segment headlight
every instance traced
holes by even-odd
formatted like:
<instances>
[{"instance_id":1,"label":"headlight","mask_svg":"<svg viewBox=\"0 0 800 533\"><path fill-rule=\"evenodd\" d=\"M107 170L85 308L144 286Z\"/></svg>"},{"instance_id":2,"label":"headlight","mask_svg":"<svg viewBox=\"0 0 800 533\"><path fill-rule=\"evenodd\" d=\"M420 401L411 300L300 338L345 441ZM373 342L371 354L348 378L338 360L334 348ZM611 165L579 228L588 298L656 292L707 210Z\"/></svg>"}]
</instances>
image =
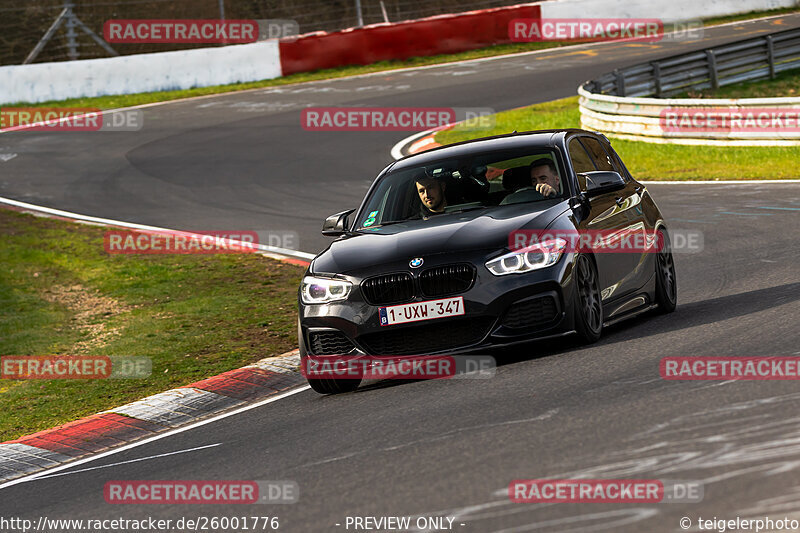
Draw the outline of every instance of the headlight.
<instances>
[{"instance_id":1,"label":"headlight","mask_svg":"<svg viewBox=\"0 0 800 533\"><path fill-rule=\"evenodd\" d=\"M303 278L301 289L301 297L304 304L319 304L346 299L350 292L352 285L349 281L311 276L307 276Z\"/></svg>"},{"instance_id":2,"label":"headlight","mask_svg":"<svg viewBox=\"0 0 800 533\"><path fill-rule=\"evenodd\" d=\"M557 263L566 248L567 241L560 238L546 240L524 248L506 254L485 263L487 269L493 274L498 276L509 274L523 273L547 267Z\"/></svg>"}]
</instances>

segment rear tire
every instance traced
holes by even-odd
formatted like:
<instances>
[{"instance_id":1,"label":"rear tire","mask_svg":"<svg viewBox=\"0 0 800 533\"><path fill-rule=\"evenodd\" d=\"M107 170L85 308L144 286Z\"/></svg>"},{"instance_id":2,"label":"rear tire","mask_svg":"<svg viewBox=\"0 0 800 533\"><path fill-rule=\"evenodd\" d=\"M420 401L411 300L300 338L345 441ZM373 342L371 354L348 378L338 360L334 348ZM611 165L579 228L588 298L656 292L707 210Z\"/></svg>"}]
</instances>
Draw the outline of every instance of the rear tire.
<instances>
[{"instance_id":1,"label":"rear tire","mask_svg":"<svg viewBox=\"0 0 800 533\"><path fill-rule=\"evenodd\" d=\"M596 267L589 256L580 254L577 258L574 267L575 301L573 306L575 331L582 342L588 344L596 342L601 337L603 325L603 316L602 301L600 296L599 283Z\"/></svg>"},{"instance_id":2,"label":"rear tire","mask_svg":"<svg viewBox=\"0 0 800 533\"><path fill-rule=\"evenodd\" d=\"M674 263L668 234L665 228L661 228L660 233L663 240L663 244L661 250L657 252L656 261L656 276L655 299L657 306L657 313L662 314L672 313L675 310L677 301L677 287Z\"/></svg>"}]
</instances>

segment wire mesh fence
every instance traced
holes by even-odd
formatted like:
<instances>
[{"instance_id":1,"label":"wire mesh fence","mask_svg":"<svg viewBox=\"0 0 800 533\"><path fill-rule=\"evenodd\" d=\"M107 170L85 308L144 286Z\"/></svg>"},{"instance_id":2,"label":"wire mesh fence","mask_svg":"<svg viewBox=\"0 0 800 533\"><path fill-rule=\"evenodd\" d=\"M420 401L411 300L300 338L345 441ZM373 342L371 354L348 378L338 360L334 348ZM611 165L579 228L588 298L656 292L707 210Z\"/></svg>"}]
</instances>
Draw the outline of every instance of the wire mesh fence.
<instances>
[{"instance_id":1,"label":"wire mesh fence","mask_svg":"<svg viewBox=\"0 0 800 533\"><path fill-rule=\"evenodd\" d=\"M518 0L305 0L24 0L0 0L0 65L22 64L39 45L40 49L29 62L43 62L106 57L112 54L91 36L91 31L102 38L103 24L109 19L217 19L221 18L232 19L288 19L297 21L300 33L319 31L332 31L357 26L359 21L359 9L364 24L408 20L448 13L453 13L518 4ZM207 44L128 44L113 44L113 51L123 55L212 46ZM64 19L43 47L39 44L60 16ZM69 6L74 17L63 17L64 9ZM76 20L85 24L86 32Z\"/></svg>"}]
</instances>

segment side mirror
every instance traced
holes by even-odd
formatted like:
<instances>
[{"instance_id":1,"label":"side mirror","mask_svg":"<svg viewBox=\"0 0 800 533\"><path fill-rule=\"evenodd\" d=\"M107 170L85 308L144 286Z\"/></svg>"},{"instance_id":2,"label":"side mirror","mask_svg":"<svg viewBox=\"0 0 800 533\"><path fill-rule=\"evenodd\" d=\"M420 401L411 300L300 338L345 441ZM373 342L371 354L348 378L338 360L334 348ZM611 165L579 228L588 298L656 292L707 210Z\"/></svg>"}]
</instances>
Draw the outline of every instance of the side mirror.
<instances>
[{"instance_id":1,"label":"side mirror","mask_svg":"<svg viewBox=\"0 0 800 533\"><path fill-rule=\"evenodd\" d=\"M569 203L570 208L573 210L578 219L582 220L588 217L590 213L591 207L588 198L583 194L578 194L580 195L570 198Z\"/></svg>"},{"instance_id":2,"label":"side mirror","mask_svg":"<svg viewBox=\"0 0 800 533\"><path fill-rule=\"evenodd\" d=\"M585 193L587 197L592 197L622 189L625 187L625 180L620 174L614 171L592 171L580 174L585 179L586 185L586 191Z\"/></svg>"},{"instance_id":3,"label":"side mirror","mask_svg":"<svg viewBox=\"0 0 800 533\"><path fill-rule=\"evenodd\" d=\"M349 223L348 220L349 215L353 213L356 209L351 209L330 216L325 219L322 229L322 234L326 236L339 236L348 232Z\"/></svg>"}]
</instances>

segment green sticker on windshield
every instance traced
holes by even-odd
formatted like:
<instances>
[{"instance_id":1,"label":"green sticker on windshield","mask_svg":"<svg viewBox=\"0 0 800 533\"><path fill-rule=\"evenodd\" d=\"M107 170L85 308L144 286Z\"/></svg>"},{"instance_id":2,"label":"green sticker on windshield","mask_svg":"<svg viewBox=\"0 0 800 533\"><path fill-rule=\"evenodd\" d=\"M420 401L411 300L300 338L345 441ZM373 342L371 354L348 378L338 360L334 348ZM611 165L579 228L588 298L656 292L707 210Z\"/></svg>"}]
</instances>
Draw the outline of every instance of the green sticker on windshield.
<instances>
[{"instance_id":1,"label":"green sticker on windshield","mask_svg":"<svg viewBox=\"0 0 800 533\"><path fill-rule=\"evenodd\" d=\"M377 217L378 211L376 210L377 211L373 211L369 214L368 218L373 218Z\"/></svg>"},{"instance_id":2,"label":"green sticker on windshield","mask_svg":"<svg viewBox=\"0 0 800 533\"><path fill-rule=\"evenodd\" d=\"M370 217L363 223L363 227L367 227L372 225L375 223L375 219L374 217Z\"/></svg>"}]
</instances>

